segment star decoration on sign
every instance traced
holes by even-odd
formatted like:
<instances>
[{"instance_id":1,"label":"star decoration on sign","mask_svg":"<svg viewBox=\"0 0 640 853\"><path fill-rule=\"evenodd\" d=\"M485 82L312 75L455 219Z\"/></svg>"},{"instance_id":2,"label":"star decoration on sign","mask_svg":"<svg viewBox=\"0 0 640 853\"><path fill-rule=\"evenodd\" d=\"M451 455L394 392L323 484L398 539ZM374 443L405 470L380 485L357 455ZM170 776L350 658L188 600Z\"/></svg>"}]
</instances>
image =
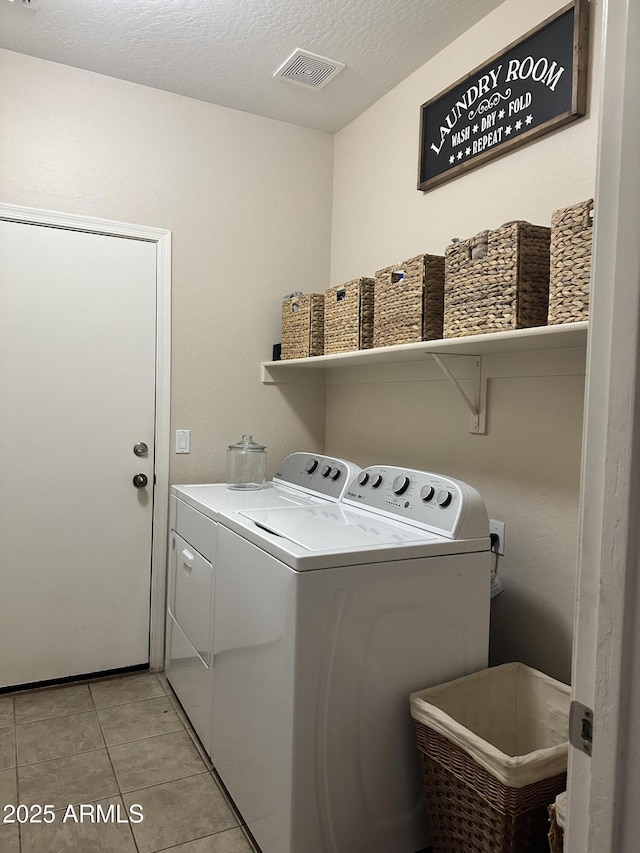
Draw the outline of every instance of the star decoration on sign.
<instances>
[{"instance_id":1,"label":"star decoration on sign","mask_svg":"<svg viewBox=\"0 0 640 853\"><path fill-rule=\"evenodd\" d=\"M465 155L468 156L470 155L471 151L471 147L467 147L465 151Z\"/></svg>"},{"instance_id":2,"label":"star decoration on sign","mask_svg":"<svg viewBox=\"0 0 640 853\"><path fill-rule=\"evenodd\" d=\"M460 160L462 159L463 155L462 151L459 151L457 155L457 159Z\"/></svg>"},{"instance_id":3,"label":"star decoration on sign","mask_svg":"<svg viewBox=\"0 0 640 853\"><path fill-rule=\"evenodd\" d=\"M515 124L515 130L517 131L521 130L523 124L521 120L518 120Z\"/></svg>"},{"instance_id":4,"label":"star decoration on sign","mask_svg":"<svg viewBox=\"0 0 640 853\"><path fill-rule=\"evenodd\" d=\"M499 112L498 117L499 119L503 119L505 116L505 110L503 109L502 108Z\"/></svg>"},{"instance_id":5,"label":"star decoration on sign","mask_svg":"<svg viewBox=\"0 0 640 853\"><path fill-rule=\"evenodd\" d=\"M475 124L472 129L472 130L474 134L478 132L479 127L478 124Z\"/></svg>"},{"instance_id":6,"label":"star decoration on sign","mask_svg":"<svg viewBox=\"0 0 640 853\"><path fill-rule=\"evenodd\" d=\"M507 136L511 134L512 130L512 126L510 125L505 128L505 136Z\"/></svg>"},{"instance_id":7,"label":"star decoration on sign","mask_svg":"<svg viewBox=\"0 0 640 853\"><path fill-rule=\"evenodd\" d=\"M451 155L449 159L449 163L452 164L455 162L455 156L453 155Z\"/></svg>"},{"instance_id":8,"label":"star decoration on sign","mask_svg":"<svg viewBox=\"0 0 640 853\"><path fill-rule=\"evenodd\" d=\"M533 120L533 116L532 115L528 115L526 118L525 123L526 125L530 125L531 124Z\"/></svg>"}]
</instances>

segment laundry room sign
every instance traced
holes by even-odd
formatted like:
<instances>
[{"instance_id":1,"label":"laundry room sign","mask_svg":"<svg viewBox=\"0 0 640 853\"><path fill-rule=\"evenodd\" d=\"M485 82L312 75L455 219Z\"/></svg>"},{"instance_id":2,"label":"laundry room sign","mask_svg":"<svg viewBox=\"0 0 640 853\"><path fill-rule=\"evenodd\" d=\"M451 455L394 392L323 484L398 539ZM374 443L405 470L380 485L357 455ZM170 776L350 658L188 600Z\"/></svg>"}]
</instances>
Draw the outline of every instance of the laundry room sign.
<instances>
[{"instance_id":1,"label":"laundry room sign","mask_svg":"<svg viewBox=\"0 0 640 853\"><path fill-rule=\"evenodd\" d=\"M575 0L522 38L421 107L418 189L424 192L531 141L585 114L588 13L588 0Z\"/></svg>"}]
</instances>

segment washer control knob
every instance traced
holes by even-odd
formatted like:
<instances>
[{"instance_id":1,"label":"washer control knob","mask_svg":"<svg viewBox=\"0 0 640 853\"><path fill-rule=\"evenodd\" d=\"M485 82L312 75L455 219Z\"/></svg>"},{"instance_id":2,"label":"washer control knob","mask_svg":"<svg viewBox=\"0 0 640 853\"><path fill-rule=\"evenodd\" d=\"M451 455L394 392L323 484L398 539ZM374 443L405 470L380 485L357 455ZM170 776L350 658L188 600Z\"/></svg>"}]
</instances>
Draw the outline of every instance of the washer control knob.
<instances>
[{"instance_id":1,"label":"washer control knob","mask_svg":"<svg viewBox=\"0 0 640 853\"><path fill-rule=\"evenodd\" d=\"M328 465L324 465L320 472L323 477L328 477L331 472L332 468Z\"/></svg>"},{"instance_id":2,"label":"washer control knob","mask_svg":"<svg viewBox=\"0 0 640 853\"><path fill-rule=\"evenodd\" d=\"M305 471L310 474L316 470L318 466L318 460L311 458L305 467Z\"/></svg>"},{"instance_id":3,"label":"washer control knob","mask_svg":"<svg viewBox=\"0 0 640 853\"><path fill-rule=\"evenodd\" d=\"M433 498L435 493L434 487L430 485L426 485L421 489L420 494L421 499L426 503L430 502Z\"/></svg>"},{"instance_id":4,"label":"washer control knob","mask_svg":"<svg viewBox=\"0 0 640 853\"><path fill-rule=\"evenodd\" d=\"M382 476L379 474L375 474L372 479L371 482L371 487L373 488L377 488L382 484L383 480Z\"/></svg>"},{"instance_id":5,"label":"washer control knob","mask_svg":"<svg viewBox=\"0 0 640 853\"><path fill-rule=\"evenodd\" d=\"M406 475L402 474L397 476L394 480L392 486L393 492L397 495L402 495L408 488L410 484L410 478Z\"/></svg>"},{"instance_id":6,"label":"washer control knob","mask_svg":"<svg viewBox=\"0 0 640 853\"><path fill-rule=\"evenodd\" d=\"M357 478L356 482L360 485L365 485L369 481L370 477L369 473L365 471L362 471L357 477Z\"/></svg>"},{"instance_id":7,"label":"washer control knob","mask_svg":"<svg viewBox=\"0 0 640 853\"><path fill-rule=\"evenodd\" d=\"M452 497L451 493L447 489L442 489L437 492L436 501L440 507L447 507L451 503Z\"/></svg>"},{"instance_id":8,"label":"washer control knob","mask_svg":"<svg viewBox=\"0 0 640 853\"><path fill-rule=\"evenodd\" d=\"M336 481L340 478L341 474L341 469L336 467L331 473L329 478L333 481Z\"/></svg>"}]
</instances>

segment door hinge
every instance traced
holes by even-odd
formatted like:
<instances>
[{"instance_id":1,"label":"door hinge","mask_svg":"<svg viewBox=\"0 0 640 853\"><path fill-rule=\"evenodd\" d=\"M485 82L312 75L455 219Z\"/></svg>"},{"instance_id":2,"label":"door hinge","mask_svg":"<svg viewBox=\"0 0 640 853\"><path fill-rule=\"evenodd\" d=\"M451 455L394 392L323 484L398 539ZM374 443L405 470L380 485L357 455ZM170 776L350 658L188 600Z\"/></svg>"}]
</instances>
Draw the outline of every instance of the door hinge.
<instances>
[{"instance_id":1,"label":"door hinge","mask_svg":"<svg viewBox=\"0 0 640 853\"><path fill-rule=\"evenodd\" d=\"M570 706L569 729L569 740L571 745L580 750L589 756L592 754L593 730L593 712L590 708L583 704L574 700Z\"/></svg>"}]
</instances>

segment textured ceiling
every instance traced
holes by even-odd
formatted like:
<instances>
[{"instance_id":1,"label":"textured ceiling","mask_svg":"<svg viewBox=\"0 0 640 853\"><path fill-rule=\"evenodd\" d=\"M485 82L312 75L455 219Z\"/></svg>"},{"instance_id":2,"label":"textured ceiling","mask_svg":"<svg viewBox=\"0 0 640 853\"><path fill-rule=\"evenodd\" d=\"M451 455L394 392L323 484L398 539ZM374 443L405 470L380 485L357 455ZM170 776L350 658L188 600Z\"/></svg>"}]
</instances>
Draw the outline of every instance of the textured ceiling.
<instances>
[{"instance_id":1,"label":"textured ceiling","mask_svg":"<svg viewBox=\"0 0 640 853\"><path fill-rule=\"evenodd\" d=\"M34 0L39 9L23 7L21 0L0 0L0 47L252 113L330 132L340 129L499 4L499 0L233 0ZM271 77L296 47L342 62L347 67L318 92Z\"/></svg>"}]
</instances>

